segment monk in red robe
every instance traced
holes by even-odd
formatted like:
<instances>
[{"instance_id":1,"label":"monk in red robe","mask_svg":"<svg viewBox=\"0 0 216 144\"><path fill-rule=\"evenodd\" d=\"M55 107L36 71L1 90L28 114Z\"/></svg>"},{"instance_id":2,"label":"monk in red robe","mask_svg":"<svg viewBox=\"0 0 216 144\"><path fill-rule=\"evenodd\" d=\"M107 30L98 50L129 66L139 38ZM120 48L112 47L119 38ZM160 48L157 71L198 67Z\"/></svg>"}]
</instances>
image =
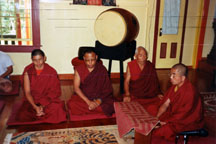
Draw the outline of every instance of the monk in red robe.
<instances>
[{"instance_id":1,"label":"monk in red robe","mask_svg":"<svg viewBox=\"0 0 216 144\"><path fill-rule=\"evenodd\" d=\"M155 115L159 118L160 122L159 128L155 129L153 133L153 137L155 136L159 136L172 141L175 139L176 134L182 132L182 131L195 130L202 128L203 124L202 109L201 100L194 87L193 86L186 77L187 73L187 68L185 65L181 64L177 64L172 67L170 79L173 86L167 91L164 97L164 98L159 105L159 109L155 113L153 112L154 108L150 109L149 108L151 114Z\"/></svg>"},{"instance_id":2,"label":"monk in red robe","mask_svg":"<svg viewBox=\"0 0 216 144\"><path fill-rule=\"evenodd\" d=\"M112 85L108 76L108 73L106 69L102 64L97 62L97 56L93 49L87 49L84 53L84 57L83 57L85 64L82 64L76 67L75 66L74 83L74 89L75 93L68 102L68 106L69 110L71 116L76 115L97 114L104 114L108 116L112 115L114 111L113 102L114 102Z\"/></svg>"},{"instance_id":3,"label":"monk in red robe","mask_svg":"<svg viewBox=\"0 0 216 144\"><path fill-rule=\"evenodd\" d=\"M64 109L64 104L59 98L61 95L60 83L57 74L56 70L47 64L45 62L46 58L44 53L41 49L36 49L32 51L32 55L31 55L33 63L25 67L22 77L22 82L24 90L24 94L25 96L23 100L23 103L20 108L16 116L16 120L23 122L46 123L57 123L61 122L66 121L66 113Z\"/></svg>"},{"instance_id":4,"label":"monk in red robe","mask_svg":"<svg viewBox=\"0 0 216 144\"><path fill-rule=\"evenodd\" d=\"M160 89L159 82L154 65L149 61L147 61L147 51L142 47L138 47L135 55L136 59L128 63L127 71L126 73L126 77L124 83L125 92L123 100L125 102L129 102L135 100L142 104L143 106L147 106L147 104L155 103L159 103L160 101L163 97L162 93Z\"/></svg>"}]
</instances>

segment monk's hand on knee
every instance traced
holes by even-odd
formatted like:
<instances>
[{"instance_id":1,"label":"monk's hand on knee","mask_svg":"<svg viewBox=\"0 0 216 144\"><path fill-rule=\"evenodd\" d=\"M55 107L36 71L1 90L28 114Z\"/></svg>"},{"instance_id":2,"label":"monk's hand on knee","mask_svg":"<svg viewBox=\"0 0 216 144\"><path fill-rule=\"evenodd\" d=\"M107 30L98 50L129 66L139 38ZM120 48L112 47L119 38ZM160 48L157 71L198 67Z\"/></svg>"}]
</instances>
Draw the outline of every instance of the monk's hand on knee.
<instances>
[{"instance_id":1,"label":"monk's hand on knee","mask_svg":"<svg viewBox=\"0 0 216 144\"><path fill-rule=\"evenodd\" d=\"M129 97L124 97L123 102L130 102L131 100L131 98Z\"/></svg>"},{"instance_id":2,"label":"monk's hand on knee","mask_svg":"<svg viewBox=\"0 0 216 144\"><path fill-rule=\"evenodd\" d=\"M123 102L130 102L131 100L131 99L130 95L123 95Z\"/></svg>"},{"instance_id":3,"label":"monk's hand on knee","mask_svg":"<svg viewBox=\"0 0 216 144\"><path fill-rule=\"evenodd\" d=\"M44 112L40 112L35 115L39 117L46 115L45 114Z\"/></svg>"},{"instance_id":4,"label":"monk's hand on knee","mask_svg":"<svg viewBox=\"0 0 216 144\"><path fill-rule=\"evenodd\" d=\"M166 122L164 122L160 121L160 125L162 126L166 124Z\"/></svg>"},{"instance_id":5,"label":"monk's hand on knee","mask_svg":"<svg viewBox=\"0 0 216 144\"><path fill-rule=\"evenodd\" d=\"M161 94L159 94L157 95L160 100L162 100L164 96Z\"/></svg>"},{"instance_id":6,"label":"monk's hand on knee","mask_svg":"<svg viewBox=\"0 0 216 144\"><path fill-rule=\"evenodd\" d=\"M156 129L161 127L162 126L166 124L166 122L164 122L160 121L154 128Z\"/></svg>"},{"instance_id":7,"label":"monk's hand on knee","mask_svg":"<svg viewBox=\"0 0 216 144\"><path fill-rule=\"evenodd\" d=\"M45 115L43 108L44 107L40 105L38 106L37 106L35 110L36 110L36 116L40 116L38 117Z\"/></svg>"},{"instance_id":8,"label":"monk's hand on knee","mask_svg":"<svg viewBox=\"0 0 216 144\"><path fill-rule=\"evenodd\" d=\"M89 110L93 110L99 105L94 101L90 101L89 104Z\"/></svg>"}]
</instances>

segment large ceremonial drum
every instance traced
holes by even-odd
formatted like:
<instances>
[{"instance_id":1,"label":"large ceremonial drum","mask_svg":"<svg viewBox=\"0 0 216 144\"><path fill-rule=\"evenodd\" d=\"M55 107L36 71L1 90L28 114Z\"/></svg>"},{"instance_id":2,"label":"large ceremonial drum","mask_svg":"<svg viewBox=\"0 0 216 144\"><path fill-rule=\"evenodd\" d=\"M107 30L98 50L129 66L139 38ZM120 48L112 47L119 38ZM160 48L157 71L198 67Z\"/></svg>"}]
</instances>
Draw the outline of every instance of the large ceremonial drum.
<instances>
[{"instance_id":1,"label":"large ceremonial drum","mask_svg":"<svg viewBox=\"0 0 216 144\"><path fill-rule=\"evenodd\" d=\"M137 18L133 14L128 11L124 9L118 8L112 8L101 13L97 18L94 25L95 35L98 41L103 44L103 45L113 47L111 46L116 46L124 42L130 42L136 38L138 34L139 30L139 24Z\"/></svg>"}]
</instances>

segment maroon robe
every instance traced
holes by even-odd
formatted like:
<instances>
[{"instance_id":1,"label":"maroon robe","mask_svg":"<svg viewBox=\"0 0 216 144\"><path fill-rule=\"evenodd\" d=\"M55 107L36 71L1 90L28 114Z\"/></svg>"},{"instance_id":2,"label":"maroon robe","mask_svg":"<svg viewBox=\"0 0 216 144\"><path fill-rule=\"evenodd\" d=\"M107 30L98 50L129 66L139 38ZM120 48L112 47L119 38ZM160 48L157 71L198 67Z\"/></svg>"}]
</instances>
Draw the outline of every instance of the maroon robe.
<instances>
[{"instance_id":1,"label":"maroon robe","mask_svg":"<svg viewBox=\"0 0 216 144\"><path fill-rule=\"evenodd\" d=\"M44 65L44 68L40 74L41 75L37 75L36 70L34 66L34 64L29 64L24 70L21 81L23 86L24 78L24 74L27 72L30 82L30 86L31 94L33 98L35 103L44 106L44 109L45 115L41 117L36 116L36 112L33 108L31 104L27 101L26 97L23 98L23 103L18 111L17 115L15 116L16 120L25 123L30 123L28 122L37 123L58 123L64 121L66 121L66 113L64 109L64 103L58 98L61 96L61 92L60 83L58 78L57 73L52 67L47 64Z\"/></svg>"},{"instance_id":2,"label":"maroon robe","mask_svg":"<svg viewBox=\"0 0 216 144\"><path fill-rule=\"evenodd\" d=\"M83 115L88 114L103 113L107 115L107 116L111 116L112 115L114 111L113 102L114 102L112 85L108 76L108 73L106 69L102 64L98 63L96 63L94 70L91 72L89 72L85 64L77 66L75 68L79 74L81 82L80 84L80 88L84 94L89 100L99 99L103 100L102 101L101 105L94 110L89 110L87 105L84 100L83 100L77 95L72 95L71 99L68 102L68 106L71 117L73 115Z\"/></svg>"},{"instance_id":3,"label":"maroon robe","mask_svg":"<svg viewBox=\"0 0 216 144\"><path fill-rule=\"evenodd\" d=\"M129 61L128 66L130 71L131 77L131 79L129 85L129 89L132 100L135 100L141 103L143 106L147 104L153 103L157 103L161 100L157 97L158 94L162 94L160 89L159 82L156 71L153 64L147 60L144 68L141 72L141 70L136 60L134 60L130 62Z\"/></svg>"},{"instance_id":4,"label":"maroon robe","mask_svg":"<svg viewBox=\"0 0 216 144\"><path fill-rule=\"evenodd\" d=\"M184 131L200 129L203 125L203 120L201 99L200 97L191 83L186 79L183 85L175 92L174 90L176 86L172 86L166 93L158 108L169 98L170 100L170 104L165 113L164 113L159 117L160 121L165 122L167 123L163 126L159 128L154 130L153 136L158 136L163 137L168 140L174 140L177 133Z\"/></svg>"}]
</instances>

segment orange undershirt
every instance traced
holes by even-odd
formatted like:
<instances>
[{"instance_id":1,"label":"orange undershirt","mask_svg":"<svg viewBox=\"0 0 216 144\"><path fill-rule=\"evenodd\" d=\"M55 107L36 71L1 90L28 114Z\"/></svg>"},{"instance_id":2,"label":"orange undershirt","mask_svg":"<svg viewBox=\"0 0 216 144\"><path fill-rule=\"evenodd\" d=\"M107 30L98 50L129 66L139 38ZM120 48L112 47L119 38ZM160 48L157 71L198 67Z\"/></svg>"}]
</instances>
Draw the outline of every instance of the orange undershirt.
<instances>
[{"instance_id":1,"label":"orange undershirt","mask_svg":"<svg viewBox=\"0 0 216 144\"><path fill-rule=\"evenodd\" d=\"M43 69L41 70L36 70L37 75L41 75L39 74L41 73Z\"/></svg>"}]
</instances>

